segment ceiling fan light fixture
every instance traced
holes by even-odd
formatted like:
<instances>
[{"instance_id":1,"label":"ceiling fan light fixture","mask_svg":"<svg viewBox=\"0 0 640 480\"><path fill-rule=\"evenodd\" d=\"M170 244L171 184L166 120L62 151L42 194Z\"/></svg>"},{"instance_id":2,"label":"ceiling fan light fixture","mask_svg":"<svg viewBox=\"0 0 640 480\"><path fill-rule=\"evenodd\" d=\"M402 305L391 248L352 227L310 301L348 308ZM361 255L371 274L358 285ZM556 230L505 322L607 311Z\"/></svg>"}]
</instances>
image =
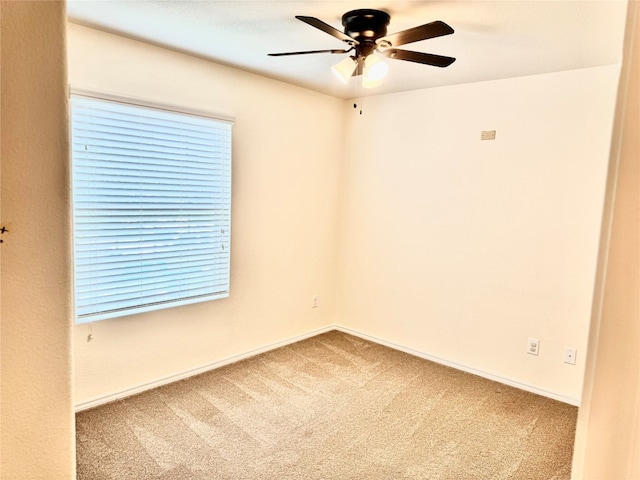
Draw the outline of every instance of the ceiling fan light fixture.
<instances>
[{"instance_id":1,"label":"ceiling fan light fixture","mask_svg":"<svg viewBox=\"0 0 640 480\"><path fill-rule=\"evenodd\" d=\"M353 57L349 56L331 67L332 71L336 76L343 84L347 84L349 80L353 74L357 66L357 63Z\"/></svg>"},{"instance_id":2,"label":"ceiling fan light fixture","mask_svg":"<svg viewBox=\"0 0 640 480\"><path fill-rule=\"evenodd\" d=\"M352 55L333 66L332 70L339 80L346 85L352 76L363 76L362 85L366 88L371 88L380 84L388 71L388 65L372 54L376 53L388 58L445 68L454 62L456 58L396 48L399 46L455 33L452 27L439 20L387 35L387 27L390 22L390 15L383 10L365 9L357 9L345 13L342 17L343 32L317 18L297 15L295 18L342 41L348 45L349 49L334 49L299 51L267 54L275 57L324 53L343 54L355 51Z\"/></svg>"},{"instance_id":3,"label":"ceiling fan light fixture","mask_svg":"<svg viewBox=\"0 0 640 480\"><path fill-rule=\"evenodd\" d=\"M388 71L388 67L387 63L381 60L375 55L372 54L367 56L364 62L363 87L366 88L373 88L381 84Z\"/></svg>"},{"instance_id":4,"label":"ceiling fan light fixture","mask_svg":"<svg viewBox=\"0 0 640 480\"><path fill-rule=\"evenodd\" d=\"M388 64L380 59L375 55L371 54L366 57L364 64L364 73L370 80L374 81L381 80L387 75L388 71Z\"/></svg>"}]
</instances>

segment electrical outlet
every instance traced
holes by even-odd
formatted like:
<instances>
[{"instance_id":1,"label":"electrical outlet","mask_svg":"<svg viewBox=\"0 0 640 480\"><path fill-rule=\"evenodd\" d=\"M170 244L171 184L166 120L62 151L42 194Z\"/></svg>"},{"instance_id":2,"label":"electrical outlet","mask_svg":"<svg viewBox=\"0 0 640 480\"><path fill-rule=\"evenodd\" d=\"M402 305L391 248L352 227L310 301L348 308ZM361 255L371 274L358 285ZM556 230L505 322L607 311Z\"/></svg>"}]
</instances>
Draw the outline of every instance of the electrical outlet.
<instances>
[{"instance_id":1,"label":"electrical outlet","mask_svg":"<svg viewBox=\"0 0 640 480\"><path fill-rule=\"evenodd\" d=\"M532 355L536 355L536 357L539 353L539 344L540 342L538 338L529 337L528 339L527 346L527 353Z\"/></svg>"},{"instance_id":2,"label":"electrical outlet","mask_svg":"<svg viewBox=\"0 0 640 480\"><path fill-rule=\"evenodd\" d=\"M564 363L572 365L576 365L576 357L577 351L575 348L567 347L565 348Z\"/></svg>"},{"instance_id":3,"label":"electrical outlet","mask_svg":"<svg viewBox=\"0 0 640 480\"><path fill-rule=\"evenodd\" d=\"M312 303L311 308L318 308L318 295L313 295L312 298Z\"/></svg>"}]
</instances>

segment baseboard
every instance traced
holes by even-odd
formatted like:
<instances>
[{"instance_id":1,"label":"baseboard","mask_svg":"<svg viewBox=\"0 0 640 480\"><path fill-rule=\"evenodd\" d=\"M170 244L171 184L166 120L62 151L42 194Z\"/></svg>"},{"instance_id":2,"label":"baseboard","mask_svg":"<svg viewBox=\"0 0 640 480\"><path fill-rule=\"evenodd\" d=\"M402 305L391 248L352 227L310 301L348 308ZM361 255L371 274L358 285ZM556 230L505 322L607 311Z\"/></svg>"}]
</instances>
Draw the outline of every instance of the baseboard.
<instances>
[{"instance_id":1,"label":"baseboard","mask_svg":"<svg viewBox=\"0 0 640 480\"><path fill-rule=\"evenodd\" d=\"M437 357L400 345L367 334L350 328L335 324L334 329L382 345L443 365L450 367L485 378L503 384L569 404L575 406L580 406L580 400L562 395L535 387L516 381L453 362Z\"/></svg>"},{"instance_id":2,"label":"baseboard","mask_svg":"<svg viewBox=\"0 0 640 480\"><path fill-rule=\"evenodd\" d=\"M80 402L75 405L75 411L78 412L99 406L125 398L133 395L196 375L233 363L261 354L320 334L335 330L335 326L331 325L318 329L277 342L266 345L246 352L221 359L211 363L187 370L119 391L99 396Z\"/></svg>"},{"instance_id":3,"label":"baseboard","mask_svg":"<svg viewBox=\"0 0 640 480\"><path fill-rule=\"evenodd\" d=\"M267 352L329 331L336 330L431 361L523 390L576 406L580 406L580 400L568 397L482 371L468 366L459 364L412 349L341 325L329 325L315 330L239 354L224 358L214 362L138 385L119 391L99 396L75 404L75 411L78 412L119 400L136 394L196 375Z\"/></svg>"}]
</instances>

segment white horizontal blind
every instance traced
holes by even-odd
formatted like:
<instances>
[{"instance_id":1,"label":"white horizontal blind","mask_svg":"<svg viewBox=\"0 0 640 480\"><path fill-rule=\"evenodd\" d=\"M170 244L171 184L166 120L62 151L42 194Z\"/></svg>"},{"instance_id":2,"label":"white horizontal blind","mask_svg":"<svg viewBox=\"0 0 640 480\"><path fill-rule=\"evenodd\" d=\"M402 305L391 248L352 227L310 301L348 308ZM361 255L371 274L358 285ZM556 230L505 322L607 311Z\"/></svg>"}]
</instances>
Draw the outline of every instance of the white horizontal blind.
<instances>
[{"instance_id":1,"label":"white horizontal blind","mask_svg":"<svg viewBox=\"0 0 640 480\"><path fill-rule=\"evenodd\" d=\"M72 116L73 198L76 321L80 323L228 296L229 287L231 171L231 124L214 119L92 98L72 96Z\"/></svg>"}]
</instances>

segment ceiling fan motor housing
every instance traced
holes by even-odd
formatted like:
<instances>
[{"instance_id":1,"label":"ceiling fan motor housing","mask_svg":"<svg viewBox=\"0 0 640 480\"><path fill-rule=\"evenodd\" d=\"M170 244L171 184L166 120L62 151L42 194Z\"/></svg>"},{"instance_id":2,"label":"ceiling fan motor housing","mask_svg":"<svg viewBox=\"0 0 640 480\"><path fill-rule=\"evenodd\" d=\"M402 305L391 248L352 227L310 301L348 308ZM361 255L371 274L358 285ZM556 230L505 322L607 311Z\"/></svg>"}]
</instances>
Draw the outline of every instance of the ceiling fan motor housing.
<instances>
[{"instance_id":1,"label":"ceiling fan motor housing","mask_svg":"<svg viewBox=\"0 0 640 480\"><path fill-rule=\"evenodd\" d=\"M376 40L387 35L387 27L390 21L390 15L383 11L370 9L359 9L345 13L342 18L342 23L345 28L344 33L355 40L360 43L356 47L357 56L367 57L376 47Z\"/></svg>"}]
</instances>

